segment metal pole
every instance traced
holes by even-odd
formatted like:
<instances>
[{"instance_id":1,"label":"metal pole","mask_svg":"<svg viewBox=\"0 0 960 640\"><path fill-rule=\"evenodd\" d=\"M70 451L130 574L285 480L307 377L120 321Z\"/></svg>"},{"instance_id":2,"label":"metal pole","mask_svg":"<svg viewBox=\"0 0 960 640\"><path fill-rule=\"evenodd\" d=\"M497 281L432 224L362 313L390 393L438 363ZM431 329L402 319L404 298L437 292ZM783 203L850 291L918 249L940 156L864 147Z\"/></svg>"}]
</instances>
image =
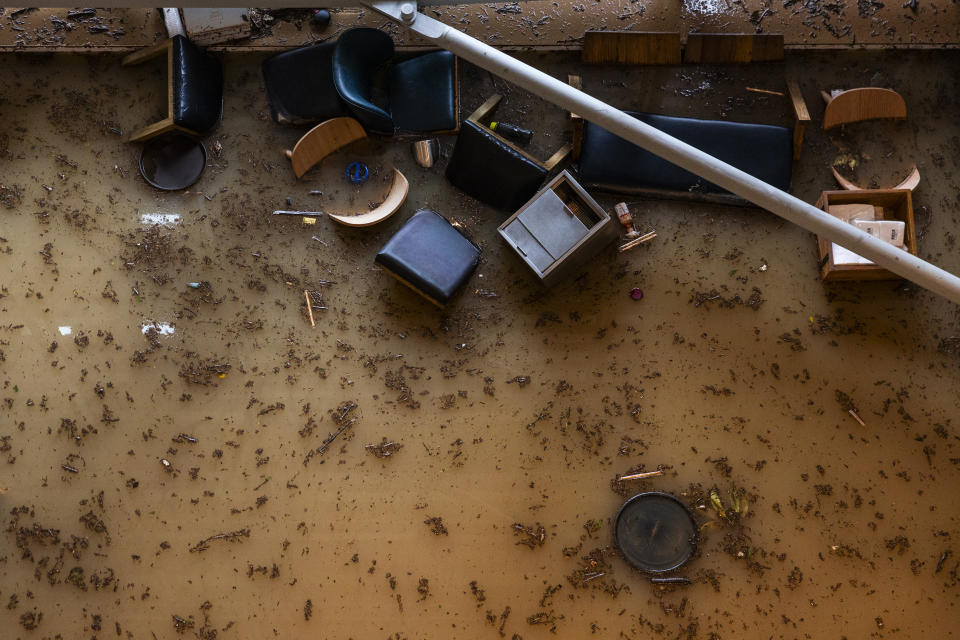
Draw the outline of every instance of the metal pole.
<instances>
[{"instance_id":1,"label":"metal pole","mask_svg":"<svg viewBox=\"0 0 960 640\"><path fill-rule=\"evenodd\" d=\"M823 236L893 272L960 305L960 278L881 240L749 175L606 104L524 63L426 15L416 11L416 5L410 2L373 1L367 3L371 8L401 24L433 43L454 53L462 58L600 126L617 135L809 231Z\"/></svg>"}]
</instances>

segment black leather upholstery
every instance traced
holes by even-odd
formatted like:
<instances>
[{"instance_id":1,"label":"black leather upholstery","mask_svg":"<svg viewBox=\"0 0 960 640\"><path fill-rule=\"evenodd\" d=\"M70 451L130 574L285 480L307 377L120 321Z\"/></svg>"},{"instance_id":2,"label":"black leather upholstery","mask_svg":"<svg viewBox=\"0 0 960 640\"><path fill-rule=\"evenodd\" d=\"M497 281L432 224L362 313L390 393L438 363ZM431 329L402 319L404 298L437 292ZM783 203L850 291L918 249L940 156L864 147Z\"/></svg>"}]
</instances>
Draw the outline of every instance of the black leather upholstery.
<instances>
[{"instance_id":1,"label":"black leather upholstery","mask_svg":"<svg viewBox=\"0 0 960 640\"><path fill-rule=\"evenodd\" d=\"M369 131L390 135L394 134L394 124L390 113L373 102L375 76L392 58L394 50L392 39L384 32L370 28L354 28L343 33L337 41L333 57L333 82L340 97L348 106L358 121Z\"/></svg>"},{"instance_id":2,"label":"black leather upholstery","mask_svg":"<svg viewBox=\"0 0 960 640\"><path fill-rule=\"evenodd\" d=\"M513 212L524 204L535 194L548 173L543 167L522 155L490 134L486 128L468 120L463 122L449 163L446 170L446 177L456 187L480 201L502 210Z\"/></svg>"},{"instance_id":3,"label":"black leather upholstery","mask_svg":"<svg viewBox=\"0 0 960 640\"><path fill-rule=\"evenodd\" d=\"M382 31L370 28L355 28L347 31L338 39L333 57L333 82L340 97L348 106L355 118L369 131L389 135L396 133L420 133L455 130L458 122L457 104L456 60L454 55L446 51L431 52L390 65L394 52L393 40Z\"/></svg>"},{"instance_id":4,"label":"black leather upholstery","mask_svg":"<svg viewBox=\"0 0 960 640\"><path fill-rule=\"evenodd\" d=\"M332 60L336 42L329 42L283 52L264 61L261 68L273 120L278 123L301 124L324 121L332 118L351 115L333 85Z\"/></svg>"},{"instance_id":5,"label":"black leather upholstery","mask_svg":"<svg viewBox=\"0 0 960 640\"><path fill-rule=\"evenodd\" d=\"M208 55L182 36L174 36L172 40L173 63L172 78L174 93L173 114L174 124L199 134L206 134L214 128L221 116L223 107L223 75L219 61Z\"/></svg>"},{"instance_id":6,"label":"black leather upholstery","mask_svg":"<svg viewBox=\"0 0 960 640\"><path fill-rule=\"evenodd\" d=\"M447 303L461 286L466 282L477 266L480 250L468 240L443 217L432 210L421 210L414 214L386 244L376 256L376 263L427 297L442 305Z\"/></svg>"},{"instance_id":7,"label":"black leather upholstery","mask_svg":"<svg viewBox=\"0 0 960 640\"><path fill-rule=\"evenodd\" d=\"M391 71L389 95L390 107L395 127L399 132L419 132L452 131L457 128L458 120L456 58L450 51L437 51L424 54L395 64Z\"/></svg>"},{"instance_id":8,"label":"black leather upholstery","mask_svg":"<svg viewBox=\"0 0 960 640\"><path fill-rule=\"evenodd\" d=\"M653 114L626 112L634 117L715 157L781 190L789 190L792 170L792 133L790 129L776 126L673 117ZM725 190L589 122L584 123L579 172L583 185L625 192L648 189L698 192L708 194L728 194Z\"/></svg>"}]
</instances>

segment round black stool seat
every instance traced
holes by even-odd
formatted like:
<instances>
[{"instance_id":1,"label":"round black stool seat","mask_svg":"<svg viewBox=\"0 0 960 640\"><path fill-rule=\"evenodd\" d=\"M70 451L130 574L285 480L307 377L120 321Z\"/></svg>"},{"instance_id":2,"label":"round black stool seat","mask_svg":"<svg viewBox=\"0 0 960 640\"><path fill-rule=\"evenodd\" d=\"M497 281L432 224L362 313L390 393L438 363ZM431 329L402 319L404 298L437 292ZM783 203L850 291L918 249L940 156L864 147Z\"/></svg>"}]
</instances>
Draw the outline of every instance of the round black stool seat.
<instances>
[{"instance_id":1,"label":"round black stool seat","mask_svg":"<svg viewBox=\"0 0 960 640\"><path fill-rule=\"evenodd\" d=\"M696 548L698 537L698 527L689 510L674 495L658 492L648 492L635 495L622 506L617 516L615 527L616 542L628 563L642 571L653 573L661 573L679 568L692 556Z\"/></svg>"},{"instance_id":2,"label":"round black stool seat","mask_svg":"<svg viewBox=\"0 0 960 640\"><path fill-rule=\"evenodd\" d=\"M198 180L206 164L206 152L202 143L182 134L168 134L150 140L144 147L141 153L139 166L141 174L148 183L159 189L171 191L185 189Z\"/></svg>"}]
</instances>

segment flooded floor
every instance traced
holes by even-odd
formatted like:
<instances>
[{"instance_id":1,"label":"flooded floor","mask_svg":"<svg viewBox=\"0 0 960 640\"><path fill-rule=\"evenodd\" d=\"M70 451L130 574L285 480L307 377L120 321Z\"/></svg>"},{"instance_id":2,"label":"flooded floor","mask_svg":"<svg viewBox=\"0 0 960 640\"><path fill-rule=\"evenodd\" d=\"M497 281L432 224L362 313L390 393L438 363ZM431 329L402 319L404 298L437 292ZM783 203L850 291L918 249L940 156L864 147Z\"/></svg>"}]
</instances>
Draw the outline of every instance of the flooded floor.
<instances>
[{"instance_id":1,"label":"flooded floor","mask_svg":"<svg viewBox=\"0 0 960 640\"><path fill-rule=\"evenodd\" d=\"M368 141L340 152L297 182L283 154L305 131L270 122L256 55L227 56L224 120L207 142L208 167L187 192L163 193L148 186L136 172L139 149L121 136L161 117L165 97L162 65L121 68L117 57L6 55L0 82L0 497L5 515L0 561L0 622L10 638L577 638L776 638L955 637L960 626L960 422L960 312L955 304L898 281L824 286L812 235L762 210L651 200L629 200L641 231L657 229L656 240L623 255L609 248L572 281L545 293L495 234L504 216L453 190L441 171L415 166L407 142ZM833 185L828 166L842 153L857 158L857 181L890 187L917 164L923 178L914 198L920 255L958 274L960 58L954 53L872 54L798 54L771 66L583 69L584 90L625 108L791 126L787 98L745 91L747 86L784 92L786 75L797 75L814 118L794 173L794 194L810 202ZM374 253L419 208L431 208L456 221L483 250L481 265L460 297L441 312L373 266ZM613 519L625 498L642 490L672 491L691 505L702 528L699 552L677 575L692 579L691 586L654 586L613 551ZM534 152L543 159L570 136L565 113L464 63L462 115L496 91L507 95L498 118L536 129ZM829 136L817 127L823 110L819 89L871 85L896 87L909 105L906 123L866 123ZM385 192L392 164L410 179L410 196L395 217L371 229L347 229L321 217L314 226L269 215L274 209L362 209ZM344 164L366 158L375 177L358 193L342 178ZM528 57L558 77L579 69L575 56ZM618 484L616 474L660 468L664 477ZM316 328L310 325L303 291L312 291ZM595 194L607 209L623 198Z\"/></svg>"}]
</instances>

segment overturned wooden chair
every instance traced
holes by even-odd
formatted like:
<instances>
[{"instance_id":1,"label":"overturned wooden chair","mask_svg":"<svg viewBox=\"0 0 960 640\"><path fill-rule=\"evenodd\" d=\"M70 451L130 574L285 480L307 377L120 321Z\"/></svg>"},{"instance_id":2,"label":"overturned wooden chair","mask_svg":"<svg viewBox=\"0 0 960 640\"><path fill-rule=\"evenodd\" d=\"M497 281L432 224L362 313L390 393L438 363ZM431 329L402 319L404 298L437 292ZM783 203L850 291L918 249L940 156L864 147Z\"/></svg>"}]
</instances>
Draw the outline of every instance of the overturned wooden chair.
<instances>
[{"instance_id":1,"label":"overturned wooden chair","mask_svg":"<svg viewBox=\"0 0 960 640\"><path fill-rule=\"evenodd\" d=\"M566 144L555 152L550 158L542 162L480 122L487 118L501 101L502 95L493 95L487 100L464 121L446 171L446 177L454 186L480 201L502 210L513 212L523 205L535 194L550 172L569 155L573 145Z\"/></svg>"},{"instance_id":2,"label":"overturned wooden chair","mask_svg":"<svg viewBox=\"0 0 960 640\"><path fill-rule=\"evenodd\" d=\"M127 139L131 142L140 142L170 131L180 131L200 138L213 130L222 115L223 105L223 75L219 61L204 52L182 36L175 36L156 45L142 49L126 56L122 61L123 66L135 65L165 54L167 58L167 116L163 119L136 131Z\"/></svg>"}]
</instances>

